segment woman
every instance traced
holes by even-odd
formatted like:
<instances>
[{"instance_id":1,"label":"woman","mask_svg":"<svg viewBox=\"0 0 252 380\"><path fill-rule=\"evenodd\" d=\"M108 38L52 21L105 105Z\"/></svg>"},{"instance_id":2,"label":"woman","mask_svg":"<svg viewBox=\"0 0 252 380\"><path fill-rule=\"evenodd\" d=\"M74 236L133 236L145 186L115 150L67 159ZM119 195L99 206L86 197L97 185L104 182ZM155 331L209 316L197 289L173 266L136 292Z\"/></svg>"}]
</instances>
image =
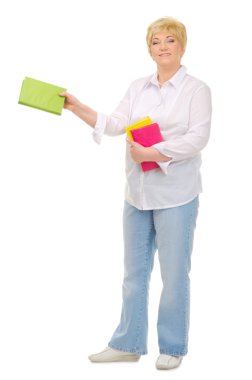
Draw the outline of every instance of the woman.
<instances>
[{"instance_id":1,"label":"woman","mask_svg":"<svg viewBox=\"0 0 252 380\"><path fill-rule=\"evenodd\" d=\"M147 43L150 55L157 65L157 72L150 76L136 80L130 86L124 97L114 112L109 116L97 112L81 103L73 96L67 93L62 93L66 98L64 107L71 111L94 129L93 135L96 142L100 142L103 134L114 136L125 133L125 127L147 116L159 125L163 141L147 148L133 141L127 141L126 150L126 174L127 178L123 219L124 239L124 258L125 272L123 284L123 301L121 319L106 349L99 353L88 357L93 362L136 361L147 352L147 332L148 328L147 311L149 281L153 265L154 253L158 250L163 286L160 301L157 328L160 354L156 363L157 369L171 369L179 366L188 349L188 343L190 288L189 278L191 253L198 209L198 195L202 191L200 173L201 157L200 153L207 143L209 138L211 115L211 97L209 87L203 82L187 74L186 69L180 62L185 50L187 38L185 26L174 18L164 17L153 22L147 29ZM143 172L140 163L154 160L158 165L158 169Z\"/></svg>"}]
</instances>

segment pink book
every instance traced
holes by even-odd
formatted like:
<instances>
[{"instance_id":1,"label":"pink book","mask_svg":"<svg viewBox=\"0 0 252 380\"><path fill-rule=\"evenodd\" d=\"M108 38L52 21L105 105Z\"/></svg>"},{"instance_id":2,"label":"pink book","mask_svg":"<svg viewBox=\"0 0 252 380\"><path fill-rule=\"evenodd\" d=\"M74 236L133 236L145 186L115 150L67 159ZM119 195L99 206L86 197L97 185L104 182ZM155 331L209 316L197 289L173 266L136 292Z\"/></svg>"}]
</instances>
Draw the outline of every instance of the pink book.
<instances>
[{"instance_id":1,"label":"pink book","mask_svg":"<svg viewBox=\"0 0 252 380\"><path fill-rule=\"evenodd\" d=\"M149 147L157 143L164 141L160 131L159 125L157 123L153 123L153 124L148 125L141 128L131 130L131 133L133 137L134 141L138 142L140 144L145 147ZM159 168L159 165L155 162L143 162L141 163L142 169L143 171L147 171Z\"/></svg>"}]
</instances>

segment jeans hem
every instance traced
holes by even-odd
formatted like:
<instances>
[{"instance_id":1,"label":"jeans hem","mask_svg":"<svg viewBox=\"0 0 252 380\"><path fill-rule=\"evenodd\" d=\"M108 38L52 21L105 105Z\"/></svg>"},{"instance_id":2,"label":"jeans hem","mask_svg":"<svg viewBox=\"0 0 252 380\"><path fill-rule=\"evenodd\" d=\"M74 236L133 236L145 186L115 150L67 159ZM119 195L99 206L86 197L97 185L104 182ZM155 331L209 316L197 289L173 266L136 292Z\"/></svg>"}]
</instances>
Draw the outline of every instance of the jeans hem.
<instances>
[{"instance_id":1,"label":"jeans hem","mask_svg":"<svg viewBox=\"0 0 252 380\"><path fill-rule=\"evenodd\" d=\"M120 347L115 345L111 343L110 343L107 345L111 348L113 348L120 351L132 353L139 355L145 355L147 354L147 350L131 349L123 347Z\"/></svg>"},{"instance_id":2,"label":"jeans hem","mask_svg":"<svg viewBox=\"0 0 252 380\"><path fill-rule=\"evenodd\" d=\"M168 349L160 349L160 354L168 355L173 356L185 356L187 355L187 351L176 351Z\"/></svg>"}]
</instances>

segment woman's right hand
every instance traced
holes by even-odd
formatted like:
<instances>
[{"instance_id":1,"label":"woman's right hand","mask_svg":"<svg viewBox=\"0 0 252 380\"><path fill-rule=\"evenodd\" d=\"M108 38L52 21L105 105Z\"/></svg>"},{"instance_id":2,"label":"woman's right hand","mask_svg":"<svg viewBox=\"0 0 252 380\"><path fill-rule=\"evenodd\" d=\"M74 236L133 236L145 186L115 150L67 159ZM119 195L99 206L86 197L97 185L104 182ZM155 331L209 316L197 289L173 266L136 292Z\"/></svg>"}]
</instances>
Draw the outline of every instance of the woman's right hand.
<instances>
[{"instance_id":1,"label":"woman's right hand","mask_svg":"<svg viewBox=\"0 0 252 380\"><path fill-rule=\"evenodd\" d=\"M89 125L94 128L97 121L97 112L92 109L84 104L83 104L75 97L67 92L63 92L58 94L65 97L64 108L69 110L73 112L74 114L80 118L86 123Z\"/></svg>"},{"instance_id":2,"label":"woman's right hand","mask_svg":"<svg viewBox=\"0 0 252 380\"><path fill-rule=\"evenodd\" d=\"M81 106L81 102L75 97L69 93L67 92L63 92L58 94L61 96L63 96L65 97L64 108L69 110L73 112L77 108Z\"/></svg>"}]
</instances>

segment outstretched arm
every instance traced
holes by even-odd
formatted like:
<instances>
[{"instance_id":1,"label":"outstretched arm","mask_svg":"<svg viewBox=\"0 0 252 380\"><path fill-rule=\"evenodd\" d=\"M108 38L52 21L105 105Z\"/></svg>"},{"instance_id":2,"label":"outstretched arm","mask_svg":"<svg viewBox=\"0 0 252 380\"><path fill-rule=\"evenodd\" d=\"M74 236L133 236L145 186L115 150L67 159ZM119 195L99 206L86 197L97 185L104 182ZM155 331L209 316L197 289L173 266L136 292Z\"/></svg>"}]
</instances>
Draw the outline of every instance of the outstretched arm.
<instances>
[{"instance_id":1,"label":"outstretched arm","mask_svg":"<svg viewBox=\"0 0 252 380\"><path fill-rule=\"evenodd\" d=\"M65 98L64 108L69 110L74 113L74 114L80 118L89 125L94 128L96 124L97 120L97 112L92 109L89 107L83 104L75 97L67 92L63 92L58 95L66 97Z\"/></svg>"}]
</instances>

